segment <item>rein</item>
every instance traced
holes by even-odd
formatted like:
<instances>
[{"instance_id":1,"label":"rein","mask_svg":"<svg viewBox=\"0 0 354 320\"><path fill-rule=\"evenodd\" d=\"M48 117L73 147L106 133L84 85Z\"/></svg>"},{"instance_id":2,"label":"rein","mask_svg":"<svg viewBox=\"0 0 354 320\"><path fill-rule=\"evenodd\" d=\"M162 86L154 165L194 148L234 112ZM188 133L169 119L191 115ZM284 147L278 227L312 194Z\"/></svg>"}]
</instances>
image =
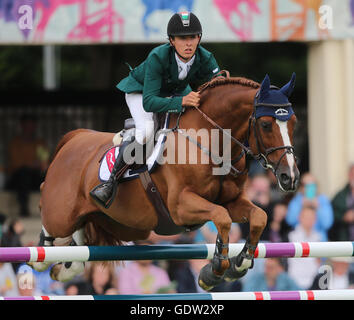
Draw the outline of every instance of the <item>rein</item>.
<instances>
[{"instance_id":1,"label":"rein","mask_svg":"<svg viewBox=\"0 0 354 320\"><path fill-rule=\"evenodd\" d=\"M254 156L250 148L246 147L245 145L235 138L208 116L198 107L194 106L195 109L212 125L219 130L225 135L227 136L238 145L242 148L242 152L241 153L236 159L232 160L230 169L233 171L232 175L236 176L240 174L244 173L245 170L241 171L236 168L233 164L235 164L242 159L242 158L245 154L248 155Z\"/></svg>"},{"instance_id":2,"label":"rein","mask_svg":"<svg viewBox=\"0 0 354 320\"><path fill-rule=\"evenodd\" d=\"M262 136L257 125L257 120L255 116L255 109L249 119L249 123L247 137L247 142L250 136L251 128L253 128L256 141L257 149L258 153L254 154L251 149L235 138L219 125L199 108L200 107L193 106L211 125L221 131L225 135L229 137L235 143L243 149L239 156L235 159L231 161L230 170L232 171L231 175L235 176L242 174L246 171L246 168L241 171L237 169L234 165L235 164L242 159L244 155L248 155L252 157L259 162L261 166L265 169L271 169L275 175L278 168L282 159L288 154L294 154L294 146L285 146L273 147L266 149L263 141ZM220 157L212 154L210 150L202 146L200 143L184 133L179 127L179 121L181 116L185 109L179 114L175 128L170 131L177 131L199 147L202 151L206 153L214 160L220 161ZM268 157L270 154L278 150L283 150L281 149L285 149L285 150L277 162L274 167L269 161ZM265 149L264 153L261 152L261 148ZM259 91L258 91L256 95L257 96Z\"/></svg>"},{"instance_id":3,"label":"rein","mask_svg":"<svg viewBox=\"0 0 354 320\"><path fill-rule=\"evenodd\" d=\"M271 169L275 175L282 159L288 154L293 154L295 158L294 151L294 147L290 145L285 146L273 147L267 149L264 144L257 122L256 113L257 101L260 91L258 90L254 99L254 109L249 119L249 123L247 133L247 137L246 141L249 141L251 130L253 128L258 153L254 154L250 147L245 146L244 144L235 138L200 109L199 107L193 106L212 126L220 131L238 145L242 150L240 154L235 159L231 160L230 169L230 174L235 177L246 172L247 166L241 171L237 169L234 165L242 159L244 155L249 156L259 162L264 169ZM177 132L199 147L202 151L211 157L215 161L222 162L222 158L212 153L208 148L204 147L197 141L188 135L179 127L180 119L185 110L184 107L180 113L179 113L175 127L170 129L165 129L159 130L159 133ZM268 157L271 153L281 149L286 149L279 158L275 166L269 162ZM221 70L215 77L222 77L221 74L225 73L226 77L229 77L229 72L226 70ZM270 89L280 89L272 85L271 84ZM278 105L269 105L270 108ZM262 147L266 151L261 152ZM208 85L212 87L212 83Z\"/></svg>"}]
</instances>

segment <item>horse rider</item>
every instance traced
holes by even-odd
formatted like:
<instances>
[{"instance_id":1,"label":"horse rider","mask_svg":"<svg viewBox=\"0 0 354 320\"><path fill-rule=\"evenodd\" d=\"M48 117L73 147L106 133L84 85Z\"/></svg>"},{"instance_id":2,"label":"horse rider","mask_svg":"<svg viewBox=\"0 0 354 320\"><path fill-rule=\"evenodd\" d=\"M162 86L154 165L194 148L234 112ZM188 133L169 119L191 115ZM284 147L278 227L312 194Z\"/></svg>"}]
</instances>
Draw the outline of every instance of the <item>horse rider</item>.
<instances>
[{"instance_id":1,"label":"horse rider","mask_svg":"<svg viewBox=\"0 0 354 320\"><path fill-rule=\"evenodd\" d=\"M132 142L142 145L154 138L154 128L153 113L166 112L180 113L184 107L199 106L199 93L191 90L191 85L195 88L208 81L220 71L217 63L212 53L208 51L200 45L202 34L202 26L197 16L190 12L180 12L173 15L168 22L167 31L169 42L154 48L149 54L146 60L130 71L129 75L118 83L117 88L125 93L125 98L131 114L135 122L135 139L122 142L119 153L108 181L96 186L90 193L93 198L107 208L107 203L113 196L117 181L127 167L127 162L131 163L132 157L130 152L124 152Z\"/></svg>"}]
</instances>

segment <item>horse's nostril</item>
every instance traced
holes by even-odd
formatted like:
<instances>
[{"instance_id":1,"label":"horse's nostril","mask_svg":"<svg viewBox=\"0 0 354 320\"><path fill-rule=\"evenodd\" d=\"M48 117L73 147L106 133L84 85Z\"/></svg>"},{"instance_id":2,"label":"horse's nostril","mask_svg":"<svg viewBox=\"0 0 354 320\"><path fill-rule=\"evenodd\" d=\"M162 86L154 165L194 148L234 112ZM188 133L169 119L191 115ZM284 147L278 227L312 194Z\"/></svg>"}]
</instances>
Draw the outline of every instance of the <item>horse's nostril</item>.
<instances>
[{"instance_id":1,"label":"horse's nostril","mask_svg":"<svg viewBox=\"0 0 354 320\"><path fill-rule=\"evenodd\" d=\"M280 177L283 184L287 184L290 183L290 178L287 174L283 173L282 173Z\"/></svg>"}]
</instances>

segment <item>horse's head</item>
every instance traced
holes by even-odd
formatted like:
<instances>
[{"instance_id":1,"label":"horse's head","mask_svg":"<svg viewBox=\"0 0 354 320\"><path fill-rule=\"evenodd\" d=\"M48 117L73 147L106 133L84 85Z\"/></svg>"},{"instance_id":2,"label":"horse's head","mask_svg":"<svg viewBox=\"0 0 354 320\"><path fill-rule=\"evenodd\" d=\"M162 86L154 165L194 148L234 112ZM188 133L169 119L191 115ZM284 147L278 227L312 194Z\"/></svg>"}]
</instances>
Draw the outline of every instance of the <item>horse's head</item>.
<instances>
[{"instance_id":1,"label":"horse's head","mask_svg":"<svg viewBox=\"0 0 354 320\"><path fill-rule=\"evenodd\" d=\"M254 111L250 120L249 142L252 151L260 161L265 168L272 170L277 179L279 187L284 191L296 191L299 180L299 171L296 164L293 145L293 133L296 121L296 117L291 104L288 99L294 89L295 81L295 73L293 73L290 81L280 89L270 84L270 80L268 74L264 79L259 90L257 92L254 101Z\"/></svg>"}]
</instances>

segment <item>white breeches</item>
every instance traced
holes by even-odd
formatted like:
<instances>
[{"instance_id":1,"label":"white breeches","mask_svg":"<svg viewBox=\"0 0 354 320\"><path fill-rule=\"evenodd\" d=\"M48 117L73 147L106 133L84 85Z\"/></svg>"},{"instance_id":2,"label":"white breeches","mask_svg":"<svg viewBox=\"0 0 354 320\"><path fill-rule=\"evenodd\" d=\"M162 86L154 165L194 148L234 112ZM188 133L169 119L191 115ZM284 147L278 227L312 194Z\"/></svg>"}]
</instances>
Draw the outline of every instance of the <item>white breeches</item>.
<instances>
[{"instance_id":1,"label":"white breeches","mask_svg":"<svg viewBox=\"0 0 354 320\"><path fill-rule=\"evenodd\" d=\"M135 138L138 143L142 145L154 138L154 125L153 112L146 112L143 107L143 98L141 93L126 93L125 98L131 114L135 122L135 127L136 129L135 134Z\"/></svg>"}]
</instances>

